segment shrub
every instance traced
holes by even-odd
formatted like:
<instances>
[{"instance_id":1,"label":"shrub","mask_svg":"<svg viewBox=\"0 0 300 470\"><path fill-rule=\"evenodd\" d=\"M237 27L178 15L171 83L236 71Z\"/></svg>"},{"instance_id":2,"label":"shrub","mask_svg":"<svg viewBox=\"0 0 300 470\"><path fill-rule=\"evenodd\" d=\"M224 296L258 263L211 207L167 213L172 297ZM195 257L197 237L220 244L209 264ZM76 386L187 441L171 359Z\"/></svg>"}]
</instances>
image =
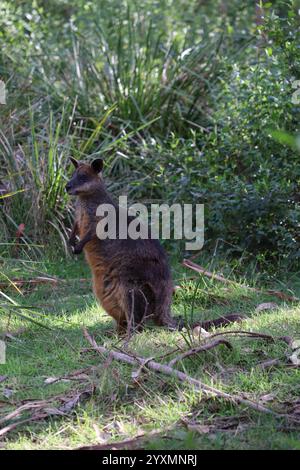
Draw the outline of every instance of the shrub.
<instances>
[{"instance_id":1,"label":"shrub","mask_svg":"<svg viewBox=\"0 0 300 470\"><path fill-rule=\"evenodd\" d=\"M69 152L79 158L90 158L100 154L106 158L110 189L116 194L126 192L134 201L204 202L206 206L206 247L213 247L220 238L235 246L236 252L246 249L256 253L267 253L269 257L284 257L293 262L299 257L299 157L295 137L299 132L299 105L292 99L295 80L299 79L299 16L293 2L274 1L258 8L251 2L187 2L183 0L155 3L144 0L138 3L118 1L104 2L75 0L71 6L63 1L49 2L2 2L0 20L0 73L7 83L10 103L2 108L0 141L1 161L0 179L2 187L18 193L2 202L3 233L11 237L19 223L26 222L28 232L35 241L51 227L64 241L70 218L70 206L64 192Z\"/></svg>"}]
</instances>

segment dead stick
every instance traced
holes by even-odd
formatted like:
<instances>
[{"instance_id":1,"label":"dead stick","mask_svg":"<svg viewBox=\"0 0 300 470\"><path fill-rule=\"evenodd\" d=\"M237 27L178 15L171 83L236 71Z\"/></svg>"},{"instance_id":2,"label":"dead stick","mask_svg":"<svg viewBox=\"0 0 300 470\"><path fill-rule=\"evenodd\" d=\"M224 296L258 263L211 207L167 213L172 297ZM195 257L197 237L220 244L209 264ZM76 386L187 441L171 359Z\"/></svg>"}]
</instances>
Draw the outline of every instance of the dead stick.
<instances>
[{"instance_id":1,"label":"dead stick","mask_svg":"<svg viewBox=\"0 0 300 470\"><path fill-rule=\"evenodd\" d=\"M253 292L261 293L262 294L266 294L280 298L280 299L292 302L296 302L300 300L298 297L292 296L279 291L271 290L263 290L247 286L242 286L238 283L234 281L225 278L224 276L216 274L206 270L199 265L189 260L183 259L182 265L191 269L213 280L216 280L223 283L238 287L243 287Z\"/></svg>"},{"instance_id":2,"label":"dead stick","mask_svg":"<svg viewBox=\"0 0 300 470\"><path fill-rule=\"evenodd\" d=\"M17 426L28 423L33 421L32 417L27 419L24 419L24 420L13 423L1 429L0 430L0 437L4 436L6 434L16 428Z\"/></svg>"},{"instance_id":3,"label":"dead stick","mask_svg":"<svg viewBox=\"0 0 300 470\"><path fill-rule=\"evenodd\" d=\"M35 409L40 409L48 405L47 401L43 400L39 400L41 401L36 401L24 404L17 408L13 411L2 418L0 420L0 424L1 424L12 419L17 417L24 411Z\"/></svg>"},{"instance_id":4,"label":"dead stick","mask_svg":"<svg viewBox=\"0 0 300 470\"><path fill-rule=\"evenodd\" d=\"M84 282L90 282L90 279L85 278L73 279L68 280L55 278L42 277L38 277L34 279L11 279L8 281L0 281L0 288L3 288L10 287L13 285L19 286L21 287L28 284L31 285L36 285L48 283L58 284L67 282L69 283L73 281Z\"/></svg>"},{"instance_id":5,"label":"dead stick","mask_svg":"<svg viewBox=\"0 0 300 470\"><path fill-rule=\"evenodd\" d=\"M212 349L221 344L222 344L229 348L230 349L232 349L232 345L227 341L222 339L218 339L220 340L216 340L209 343L196 348L193 348L180 355L179 355L170 361L168 365L171 367L176 363L184 359L193 355L195 355L201 352L208 351Z\"/></svg>"},{"instance_id":6,"label":"dead stick","mask_svg":"<svg viewBox=\"0 0 300 470\"><path fill-rule=\"evenodd\" d=\"M230 330L232 331L227 331L215 333L211 335L210 334L210 339L219 336L232 335L248 337L260 339L262 339L273 342L278 341L276 340L282 341L289 345L291 345L292 341L293 341L292 337L288 336L284 336L276 337L267 334L248 331L240 330Z\"/></svg>"},{"instance_id":7,"label":"dead stick","mask_svg":"<svg viewBox=\"0 0 300 470\"><path fill-rule=\"evenodd\" d=\"M51 283L56 284L62 280L56 280L58 279L49 278L38 278L34 279L11 279L10 281L6 281L0 282L0 288L3 288L13 286L11 285L22 286L28 284L33 285L47 283Z\"/></svg>"},{"instance_id":8,"label":"dead stick","mask_svg":"<svg viewBox=\"0 0 300 470\"><path fill-rule=\"evenodd\" d=\"M264 339L268 341L275 342L275 339L281 340L284 337L280 337L276 338L270 335L262 333L258 333L244 330L233 330L229 331L219 332L211 335L210 338L212 338L218 336L228 335L245 336L261 339Z\"/></svg>"},{"instance_id":9,"label":"dead stick","mask_svg":"<svg viewBox=\"0 0 300 470\"><path fill-rule=\"evenodd\" d=\"M61 398L62 397L54 397L48 401L43 400L30 402L20 406L15 410L4 417L0 421L1 423L5 422L17 417L25 411L33 410L33 414L28 418L21 420L16 421L9 425L5 427L0 429L0 437L2 437L9 432L19 426L23 424L42 420L47 418L52 415L59 414L65 414L70 412L79 403L80 397L87 394L90 396L92 392L91 388L78 393L77 395L67 402L63 404L58 408L55 407L54 412L49 411L52 407L53 400Z\"/></svg>"},{"instance_id":10,"label":"dead stick","mask_svg":"<svg viewBox=\"0 0 300 470\"><path fill-rule=\"evenodd\" d=\"M189 383L189 384L194 386L197 390L201 391L208 396L223 398L234 404L242 404L254 410L274 415L279 418L287 418L287 416L276 412L258 403L249 400L237 395L231 395L213 387L203 383L200 381L191 377L184 373L167 365L161 364L151 360L146 365L147 368L176 378L183 382ZM137 357L133 357L121 352L111 351L107 350L104 346L98 346L95 340L89 334L85 327L83 330L84 335L87 340L101 356L109 356L116 360L128 363L132 365L141 365L145 364L145 358Z\"/></svg>"},{"instance_id":11,"label":"dead stick","mask_svg":"<svg viewBox=\"0 0 300 470\"><path fill-rule=\"evenodd\" d=\"M224 283L228 284L237 285L234 281L226 279L226 278L221 275L216 274L206 270L202 267L195 263L189 260L185 259L184 259L182 263L183 265L184 266L189 268L214 280L217 280Z\"/></svg>"},{"instance_id":12,"label":"dead stick","mask_svg":"<svg viewBox=\"0 0 300 470\"><path fill-rule=\"evenodd\" d=\"M174 429L174 424L169 426L168 426L163 429L155 429L147 433L145 432L136 436L131 439L127 439L122 441L107 443L99 444L95 444L76 448L73 450L108 450L123 449L128 447L130 450L135 448L140 445L140 441L146 441L150 438L157 435L165 435L165 433Z\"/></svg>"}]
</instances>

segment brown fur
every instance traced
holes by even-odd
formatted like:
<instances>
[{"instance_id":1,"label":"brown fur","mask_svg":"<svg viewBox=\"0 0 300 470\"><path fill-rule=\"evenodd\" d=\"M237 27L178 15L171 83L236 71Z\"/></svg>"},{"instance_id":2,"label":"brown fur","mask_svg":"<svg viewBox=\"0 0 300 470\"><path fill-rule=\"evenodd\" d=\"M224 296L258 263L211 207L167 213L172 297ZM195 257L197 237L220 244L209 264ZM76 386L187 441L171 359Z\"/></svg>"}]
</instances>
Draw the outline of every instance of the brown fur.
<instances>
[{"instance_id":1,"label":"brown fur","mask_svg":"<svg viewBox=\"0 0 300 470\"><path fill-rule=\"evenodd\" d=\"M175 328L177 323L171 316L170 308L173 290L173 285L167 259L164 251L157 240L133 240L129 239L121 240L99 239L96 234L96 226L99 219L96 215L96 208L103 203L110 203L114 205L118 214L119 209L106 191L101 175L89 165L79 163L73 176L67 186L67 191L71 194L77 196L75 215L75 224L70 239L70 243L74 248L74 253L78 253L83 249L87 261L92 271L94 293L106 312L116 320L119 332L141 328L147 318L152 318L156 324ZM76 246L76 235L80 237L80 241ZM133 217L128 217L129 222Z\"/></svg>"},{"instance_id":2,"label":"brown fur","mask_svg":"<svg viewBox=\"0 0 300 470\"><path fill-rule=\"evenodd\" d=\"M173 286L170 270L165 252L158 241L153 239L103 239L97 238L96 227L100 218L96 216L97 207L101 204L108 203L114 205L118 217L119 208L106 190L102 178L102 170L103 162L99 159L93 161L91 165L78 162L70 158L76 169L66 188L69 194L77 196L75 215L75 223L70 236L69 242L73 249L73 254L80 254L84 250L85 257L92 271L94 293L106 312L115 319L119 333L141 329L147 318L152 318L157 325L166 326L173 329L178 327L179 323L172 317L170 309L173 291ZM241 320L241 316L235 315L230 315L217 319L195 324L207 328L223 326L235 321ZM128 215L128 222L134 219ZM76 236L81 240L76 244Z\"/></svg>"}]
</instances>

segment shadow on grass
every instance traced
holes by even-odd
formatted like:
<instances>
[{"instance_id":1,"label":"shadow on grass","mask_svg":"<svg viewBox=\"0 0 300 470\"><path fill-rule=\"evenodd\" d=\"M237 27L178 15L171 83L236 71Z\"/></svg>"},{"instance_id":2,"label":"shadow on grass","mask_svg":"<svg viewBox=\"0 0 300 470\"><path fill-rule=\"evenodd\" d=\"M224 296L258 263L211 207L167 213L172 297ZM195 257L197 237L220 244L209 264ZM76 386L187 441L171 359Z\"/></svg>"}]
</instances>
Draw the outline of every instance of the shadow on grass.
<instances>
[{"instance_id":1,"label":"shadow on grass","mask_svg":"<svg viewBox=\"0 0 300 470\"><path fill-rule=\"evenodd\" d=\"M86 327L100 345L127 351L132 354L167 362L178 354L178 347L186 351L187 345L182 333L149 327L126 343L115 335L113 322L96 303L90 288L76 280L68 285L43 286L28 293L22 300L24 304L46 305L43 311L52 330L45 330L26 322L25 331L7 342L7 364L1 366L1 376L8 376L0 385L0 415L4 416L29 400L49 400L49 408L57 406L56 397L78 392L87 385L93 387L93 394L65 415L47 418L43 421L20 426L7 435L7 447L39 448L46 441L49 448L78 447L97 442L100 438L107 442L128 440L142 432L162 429L160 434L148 438L142 445L146 448L221 448L286 447L293 448L295 435L289 431L289 438L276 431L277 424L264 416L232 405L221 400L206 400L197 392L173 379L148 371L139 375L138 381L132 378L132 366L107 359L89 350L81 329ZM299 370L280 367L263 370L257 365L266 359L279 358L283 365L286 361L286 345L281 342L267 343L261 340L230 337L233 348L230 352L222 346L185 360L175 366L192 376L208 383L216 383L219 388L245 394L253 399L271 395L271 406L277 407L285 400L295 400L299 391ZM193 315L195 321L213 318L233 312L245 313L250 318L241 325L232 325L229 329L244 329L278 335L299 335L299 310L293 306L289 308L277 299L240 289L227 289L222 286L201 285L195 296L195 286L186 285L174 296L173 309L177 314ZM280 309L255 312L256 305L274 300ZM220 422L227 419L233 424L229 430L222 429ZM84 374L79 378L69 376L79 371ZM50 378L62 380L46 384ZM219 425L210 423L212 419L219 420ZM188 420L190 424L183 424L182 419Z\"/></svg>"}]
</instances>

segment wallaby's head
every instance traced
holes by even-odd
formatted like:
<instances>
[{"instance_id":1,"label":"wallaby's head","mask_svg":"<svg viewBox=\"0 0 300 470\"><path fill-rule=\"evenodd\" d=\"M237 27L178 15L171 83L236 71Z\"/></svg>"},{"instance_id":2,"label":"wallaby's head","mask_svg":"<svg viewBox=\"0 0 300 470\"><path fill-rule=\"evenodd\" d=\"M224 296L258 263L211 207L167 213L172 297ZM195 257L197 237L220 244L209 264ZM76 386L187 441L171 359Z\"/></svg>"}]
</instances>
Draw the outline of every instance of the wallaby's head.
<instances>
[{"instance_id":1,"label":"wallaby's head","mask_svg":"<svg viewBox=\"0 0 300 470\"><path fill-rule=\"evenodd\" d=\"M83 163L78 161L72 157L69 158L75 167L75 171L66 186L66 190L70 195L83 196L92 194L103 184L101 174L103 166L103 159L96 159L90 164Z\"/></svg>"}]
</instances>

